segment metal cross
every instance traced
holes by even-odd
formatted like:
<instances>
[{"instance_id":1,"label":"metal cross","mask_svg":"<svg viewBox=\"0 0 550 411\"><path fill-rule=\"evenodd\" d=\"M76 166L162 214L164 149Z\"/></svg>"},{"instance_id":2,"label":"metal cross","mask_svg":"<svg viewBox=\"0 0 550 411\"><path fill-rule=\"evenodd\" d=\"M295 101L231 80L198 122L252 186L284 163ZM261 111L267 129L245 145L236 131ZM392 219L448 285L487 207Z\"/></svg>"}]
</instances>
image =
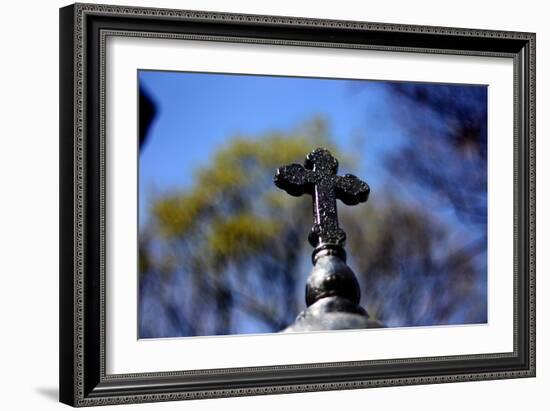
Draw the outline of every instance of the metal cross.
<instances>
[{"instance_id":1,"label":"metal cross","mask_svg":"<svg viewBox=\"0 0 550 411\"><path fill-rule=\"evenodd\" d=\"M370 190L369 185L350 173L343 176L337 176L338 162L327 149L318 148L307 155L304 166L294 163L277 169L274 179L275 185L293 196L300 196L304 194L312 194L313 200L314 224L309 235L309 242L314 248L326 244L330 244L343 247L346 236L344 231L339 227L337 215L336 199L341 199L346 205L354 205L367 201Z\"/></svg>"}]
</instances>

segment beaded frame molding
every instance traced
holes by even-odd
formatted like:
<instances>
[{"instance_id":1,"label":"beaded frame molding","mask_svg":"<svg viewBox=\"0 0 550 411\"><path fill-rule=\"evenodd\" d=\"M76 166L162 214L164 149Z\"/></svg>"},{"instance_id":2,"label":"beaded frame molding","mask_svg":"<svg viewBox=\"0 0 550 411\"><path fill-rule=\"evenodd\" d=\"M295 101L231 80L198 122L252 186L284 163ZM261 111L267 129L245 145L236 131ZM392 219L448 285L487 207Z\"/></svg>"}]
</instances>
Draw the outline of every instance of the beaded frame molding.
<instances>
[{"instance_id":1,"label":"beaded frame molding","mask_svg":"<svg viewBox=\"0 0 550 411\"><path fill-rule=\"evenodd\" d=\"M75 406L85 406L313 391L525 377L535 377L535 34L531 33L329 20L85 4L75 4L60 9L60 396L60 402ZM105 42L108 36L146 37L228 42L375 50L511 58L514 66L514 218L510 223L514 225L514 350L509 353L290 365L203 370L176 370L169 372L109 375L105 371Z\"/></svg>"}]
</instances>

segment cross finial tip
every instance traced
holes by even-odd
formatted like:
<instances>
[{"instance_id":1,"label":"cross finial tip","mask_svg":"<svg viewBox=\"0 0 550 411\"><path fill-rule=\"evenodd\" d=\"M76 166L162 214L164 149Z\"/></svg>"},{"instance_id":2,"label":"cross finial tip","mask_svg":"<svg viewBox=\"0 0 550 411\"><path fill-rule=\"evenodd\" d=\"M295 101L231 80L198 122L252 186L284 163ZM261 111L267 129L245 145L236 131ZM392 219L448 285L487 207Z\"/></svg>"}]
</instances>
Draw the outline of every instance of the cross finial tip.
<instances>
[{"instance_id":1,"label":"cross finial tip","mask_svg":"<svg viewBox=\"0 0 550 411\"><path fill-rule=\"evenodd\" d=\"M292 164L278 168L274 177L274 184L293 196L299 196L306 193L313 196L313 205L315 217L314 224L309 236L310 243L316 248L324 244L333 245L343 250L345 239L345 233L338 224L336 205L336 199L341 199L346 205L354 205L367 201L370 190L368 184L351 174L337 176L338 162L327 149L317 148L306 156L304 166L297 164Z\"/></svg>"},{"instance_id":2,"label":"cross finial tip","mask_svg":"<svg viewBox=\"0 0 550 411\"><path fill-rule=\"evenodd\" d=\"M317 169L324 169L335 174L337 173L339 164L337 159L333 156L329 150L321 147L318 147L307 155L304 164L305 168L310 170Z\"/></svg>"}]
</instances>

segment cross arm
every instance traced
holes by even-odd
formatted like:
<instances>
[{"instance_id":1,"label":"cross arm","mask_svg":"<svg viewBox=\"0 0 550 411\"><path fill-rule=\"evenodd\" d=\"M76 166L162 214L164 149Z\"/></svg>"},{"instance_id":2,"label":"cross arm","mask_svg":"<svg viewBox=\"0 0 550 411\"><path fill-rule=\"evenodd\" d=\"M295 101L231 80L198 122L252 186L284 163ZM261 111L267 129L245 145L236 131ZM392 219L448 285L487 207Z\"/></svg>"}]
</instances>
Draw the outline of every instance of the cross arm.
<instances>
[{"instance_id":1,"label":"cross arm","mask_svg":"<svg viewBox=\"0 0 550 411\"><path fill-rule=\"evenodd\" d=\"M335 186L337 198L344 202L347 205L355 205L367 201L370 192L370 188L368 184L352 174L347 174L343 176L337 176Z\"/></svg>"},{"instance_id":2,"label":"cross arm","mask_svg":"<svg viewBox=\"0 0 550 411\"><path fill-rule=\"evenodd\" d=\"M312 171L305 168L299 164L292 164L278 168L274 177L274 182L276 186L284 190L289 194L295 196L300 196L306 193L311 194L313 190L314 176Z\"/></svg>"}]
</instances>

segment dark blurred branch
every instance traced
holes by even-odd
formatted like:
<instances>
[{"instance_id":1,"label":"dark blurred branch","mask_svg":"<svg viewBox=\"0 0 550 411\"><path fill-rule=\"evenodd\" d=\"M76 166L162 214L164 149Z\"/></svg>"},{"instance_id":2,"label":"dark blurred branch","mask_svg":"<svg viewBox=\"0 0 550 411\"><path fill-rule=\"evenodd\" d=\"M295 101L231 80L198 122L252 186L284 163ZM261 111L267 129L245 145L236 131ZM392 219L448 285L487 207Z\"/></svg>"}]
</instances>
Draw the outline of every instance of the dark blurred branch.
<instances>
[{"instance_id":1,"label":"dark blurred branch","mask_svg":"<svg viewBox=\"0 0 550 411\"><path fill-rule=\"evenodd\" d=\"M151 97L143 88L144 87L139 87L139 100L138 104L139 116L139 143L140 151L144 145L145 145L151 125L157 113L158 109L156 104Z\"/></svg>"}]
</instances>

